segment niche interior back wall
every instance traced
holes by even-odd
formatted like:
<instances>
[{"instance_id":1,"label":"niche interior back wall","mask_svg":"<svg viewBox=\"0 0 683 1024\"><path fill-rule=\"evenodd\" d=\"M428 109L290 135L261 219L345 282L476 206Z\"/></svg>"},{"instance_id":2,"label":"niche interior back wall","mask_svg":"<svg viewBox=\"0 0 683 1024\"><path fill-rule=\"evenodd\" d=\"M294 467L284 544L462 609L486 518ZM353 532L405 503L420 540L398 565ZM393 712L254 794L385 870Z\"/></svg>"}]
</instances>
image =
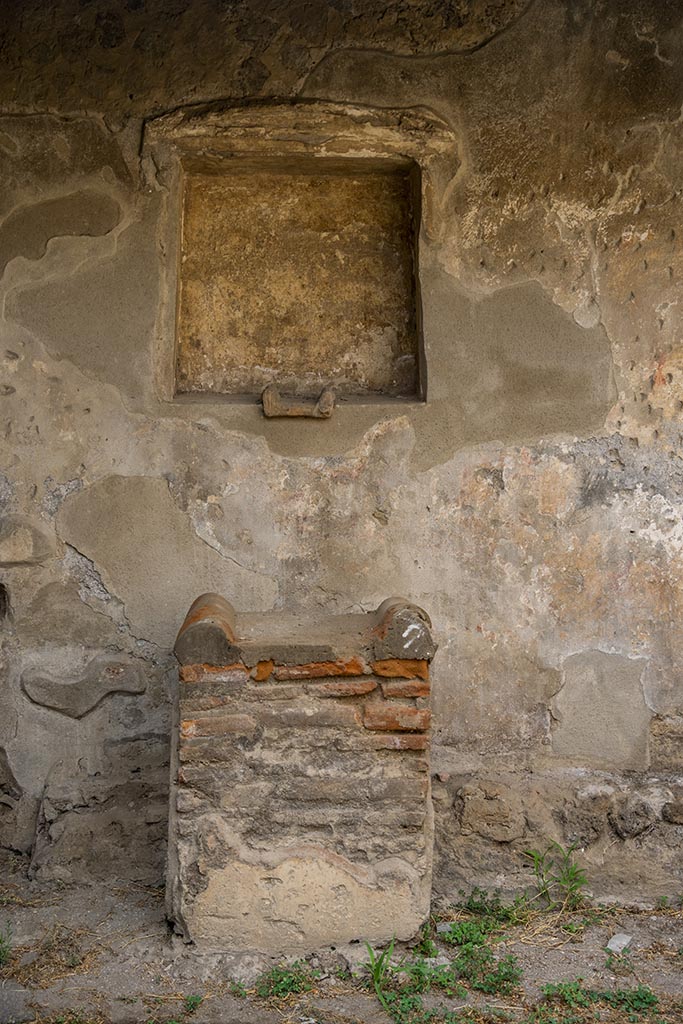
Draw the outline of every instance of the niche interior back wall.
<instances>
[{"instance_id":1,"label":"niche interior back wall","mask_svg":"<svg viewBox=\"0 0 683 1024\"><path fill-rule=\"evenodd\" d=\"M682 291L683 25L675 0L475 0L454 4L332 0L217 3L206 0L25 0L5 13L0 60L0 612L0 845L25 853L42 878L163 877L173 638L188 606L201 591L216 590L241 608L344 612L375 608L388 594L401 594L430 611L439 648L432 669L434 712L433 762L438 892L476 884L512 888L528 880L522 850L555 839L581 847L595 892L655 898L680 888L683 829L682 427L683 383ZM158 122L246 106L340 110L383 145L385 118L405 127L432 119L450 139L422 197L419 277L428 400L340 407L328 421L264 421L258 405L174 400L165 383L173 367L172 302L177 256L169 233L178 199L175 179L147 143Z\"/></svg>"}]
</instances>

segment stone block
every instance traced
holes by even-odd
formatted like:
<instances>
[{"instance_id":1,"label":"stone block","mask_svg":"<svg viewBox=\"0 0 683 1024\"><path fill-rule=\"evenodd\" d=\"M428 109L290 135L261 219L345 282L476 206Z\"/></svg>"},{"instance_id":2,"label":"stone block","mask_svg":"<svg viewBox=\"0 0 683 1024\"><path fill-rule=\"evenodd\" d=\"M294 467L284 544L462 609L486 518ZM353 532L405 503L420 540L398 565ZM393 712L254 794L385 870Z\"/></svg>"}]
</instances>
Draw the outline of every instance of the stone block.
<instances>
[{"instance_id":1,"label":"stone block","mask_svg":"<svg viewBox=\"0 0 683 1024\"><path fill-rule=\"evenodd\" d=\"M526 823L519 795L513 791L491 782L471 784L462 788L458 794L462 809L460 823L461 831L464 835L475 833L483 838L505 843L521 838L526 830Z\"/></svg>"},{"instance_id":2,"label":"stone block","mask_svg":"<svg viewBox=\"0 0 683 1024\"><path fill-rule=\"evenodd\" d=\"M675 801L670 801L664 804L662 808L662 816L664 820L672 824L679 825L683 825L683 800L679 800Z\"/></svg>"},{"instance_id":3,"label":"stone block","mask_svg":"<svg viewBox=\"0 0 683 1024\"><path fill-rule=\"evenodd\" d=\"M329 618L323 623L300 622L297 632L274 616L246 619L222 608L215 595L196 603L183 627L177 649L182 659L192 650L198 662L182 665L179 692L179 723L172 763L167 901L169 915L186 939L203 948L252 949L280 956L362 938L372 942L413 936L430 910L432 825L429 761L428 659L392 659L384 680L369 675L368 661L374 661L375 628L406 607L411 622L417 614L404 601L365 616ZM203 656L199 640L204 635L209 652L238 653L242 661L221 667ZM327 657L309 657L312 650L331 652ZM204 623L196 608L205 608Z\"/></svg>"},{"instance_id":4,"label":"stone block","mask_svg":"<svg viewBox=\"0 0 683 1024\"><path fill-rule=\"evenodd\" d=\"M677 715L659 716L653 719L650 726L650 746L651 766L653 770L680 772L683 768L683 716Z\"/></svg>"},{"instance_id":5,"label":"stone block","mask_svg":"<svg viewBox=\"0 0 683 1024\"><path fill-rule=\"evenodd\" d=\"M650 801L636 793L622 794L615 798L613 804L608 813L609 822L616 833L621 839L629 839L641 835L654 824L658 817L656 809Z\"/></svg>"},{"instance_id":6,"label":"stone block","mask_svg":"<svg viewBox=\"0 0 683 1024\"><path fill-rule=\"evenodd\" d=\"M0 567L27 566L39 564L54 556L55 552L55 538L45 530L44 526L22 516L10 515L0 518Z\"/></svg>"},{"instance_id":7,"label":"stone block","mask_svg":"<svg viewBox=\"0 0 683 1024\"><path fill-rule=\"evenodd\" d=\"M430 722L430 714L429 710L392 703L388 701L382 705L374 703L366 707L363 716L363 724L369 729L384 731L422 731L428 729Z\"/></svg>"}]
</instances>

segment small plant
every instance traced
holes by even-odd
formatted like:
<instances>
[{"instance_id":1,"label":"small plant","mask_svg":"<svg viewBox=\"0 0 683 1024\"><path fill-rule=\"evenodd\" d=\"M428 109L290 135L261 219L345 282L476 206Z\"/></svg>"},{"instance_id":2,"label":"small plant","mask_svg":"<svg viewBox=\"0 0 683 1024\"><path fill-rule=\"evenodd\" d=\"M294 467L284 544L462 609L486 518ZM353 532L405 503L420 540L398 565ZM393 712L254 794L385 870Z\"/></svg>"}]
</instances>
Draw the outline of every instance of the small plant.
<instances>
[{"instance_id":1,"label":"small plant","mask_svg":"<svg viewBox=\"0 0 683 1024\"><path fill-rule=\"evenodd\" d=\"M240 982L232 979L229 983L229 990L230 994L238 998L246 998L247 992L246 987Z\"/></svg>"},{"instance_id":2,"label":"small plant","mask_svg":"<svg viewBox=\"0 0 683 1024\"><path fill-rule=\"evenodd\" d=\"M255 988L257 996L263 999L274 998L284 998L292 994L299 994L311 990L316 976L304 962L296 961L289 967L281 965L272 968L258 979Z\"/></svg>"},{"instance_id":3,"label":"small plant","mask_svg":"<svg viewBox=\"0 0 683 1024\"><path fill-rule=\"evenodd\" d=\"M189 1015L195 1013L196 1011L203 1001L203 996L194 994L185 996L184 1001L184 1012Z\"/></svg>"},{"instance_id":4,"label":"small plant","mask_svg":"<svg viewBox=\"0 0 683 1024\"><path fill-rule=\"evenodd\" d=\"M384 1007L389 1015L396 1024L430 1024L442 1019L439 1010L425 1009L419 995L405 991L389 992L384 993L385 999Z\"/></svg>"},{"instance_id":5,"label":"small plant","mask_svg":"<svg viewBox=\"0 0 683 1024\"><path fill-rule=\"evenodd\" d=\"M428 957L433 957L437 955L438 951L437 947L432 938L432 922L431 919L425 923L421 929L417 940L411 950L417 955Z\"/></svg>"},{"instance_id":6,"label":"small plant","mask_svg":"<svg viewBox=\"0 0 683 1024\"><path fill-rule=\"evenodd\" d=\"M82 1015L80 1011L74 1010L70 1010L54 1018L53 1024L92 1024L92 1022L86 1017Z\"/></svg>"},{"instance_id":7,"label":"small plant","mask_svg":"<svg viewBox=\"0 0 683 1024\"><path fill-rule=\"evenodd\" d=\"M563 909L575 910L583 903L585 896L583 890L588 883L585 871L576 862L573 855L577 847L573 844L566 849L556 842L552 842L544 851L533 849L524 851L524 856L531 861L538 891L534 898L540 898L546 902L548 909L554 909L561 905Z\"/></svg>"},{"instance_id":8,"label":"small plant","mask_svg":"<svg viewBox=\"0 0 683 1024\"><path fill-rule=\"evenodd\" d=\"M480 920L468 920L453 922L446 931L442 933L441 937L445 942L457 946L481 946L486 945L490 933L497 925L493 922L484 918Z\"/></svg>"},{"instance_id":9,"label":"small plant","mask_svg":"<svg viewBox=\"0 0 683 1024\"><path fill-rule=\"evenodd\" d=\"M634 989L618 989L611 991L602 991L595 993L599 1001L614 1008L629 1013L628 1020L637 1020L638 1016L655 1009L659 1001L655 993L647 986L640 984Z\"/></svg>"},{"instance_id":10,"label":"small plant","mask_svg":"<svg viewBox=\"0 0 683 1024\"><path fill-rule=\"evenodd\" d=\"M390 969L390 963L395 943L395 935L382 953L378 954L368 942L365 943L369 959L365 965L368 970L375 993L385 1011L390 1012L384 988L384 984Z\"/></svg>"},{"instance_id":11,"label":"small plant","mask_svg":"<svg viewBox=\"0 0 683 1024\"><path fill-rule=\"evenodd\" d=\"M508 955L496 960L489 946L468 946L463 947L454 963L461 978L468 983L470 987L488 994L497 993L506 994L512 991L521 979L522 973L516 957Z\"/></svg>"},{"instance_id":12,"label":"small plant","mask_svg":"<svg viewBox=\"0 0 683 1024\"><path fill-rule=\"evenodd\" d=\"M415 960L403 962L398 966L398 971L407 977L407 981L402 985L402 991L409 993L423 993L428 991L432 986L436 986L443 990L446 995L453 997L462 997L466 996L466 991L459 981L459 974L454 964L434 964L422 958L416 958Z\"/></svg>"},{"instance_id":13,"label":"small plant","mask_svg":"<svg viewBox=\"0 0 683 1024\"><path fill-rule=\"evenodd\" d=\"M6 924L5 928L0 931L0 967L8 964L11 958L12 938L11 926Z\"/></svg>"},{"instance_id":14,"label":"small plant","mask_svg":"<svg viewBox=\"0 0 683 1024\"><path fill-rule=\"evenodd\" d=\"M543 996L549 1001L559 1002L570 1007L589 1007L594 1001L589 990L585 989L581 978L570 982L561 982L557 984L549 984L543 987L542 992Z\"/></svg>"},{"instance_id":15,"label":"small plant","mask_svg":"<svg viewBox=\"0 0 683 1024\"><path fill-rule=\"evenodd\" d=\"M574 1008L587 1008L594 1004L602 1004L627 1015L623 1018L628 1021L638 1021L643 1015L655 1010L659 1001L657 996L648 986L640 985L633 989L599 990L584 988L581 979L570 982L561 982L555 985L546 985L542 990L544 998L550 1003L557 1003Z\"/></svg>"},{"instance_id":16,"label":"small plant","mask_svg":"<svg viewBox=\"0 0 683 1024\"><path fill-rule=\"evenodd\" d=\"M523 923L528 917L529 913L527 899L524 895L517 896L510 904L504 904L498 891L491 894L476 886L467 897L458 905L458 909L466 912L472 916L484 919L493 931L493 924L498 926Z\"/></svg>"}]
</instances>

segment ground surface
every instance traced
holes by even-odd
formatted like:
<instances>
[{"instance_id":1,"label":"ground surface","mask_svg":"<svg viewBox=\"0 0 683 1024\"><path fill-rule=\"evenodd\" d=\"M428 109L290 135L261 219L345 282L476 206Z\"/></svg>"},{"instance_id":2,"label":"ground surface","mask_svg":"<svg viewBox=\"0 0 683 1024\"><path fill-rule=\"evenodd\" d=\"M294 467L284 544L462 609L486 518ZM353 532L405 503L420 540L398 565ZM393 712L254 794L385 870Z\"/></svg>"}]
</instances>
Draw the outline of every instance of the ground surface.
<instances>
[{"instance_id":1,"label":"ground surface","mask_svg":"<svg viewBox=\"0 0 683 1024\"><path fill-rule=\"evenodd\" d=\"M0 969L0 1024L34 1021L55 1024L373 1024L421 1024L425 1022L512 1021L534 1024L582 1024L589 1021L683 1022L683 917L678 896L656 909L601 907L590 901L574 911L538 911L539 901L515 909L488 896L454 895L453 905L441 907L417 946L394 948L391 969L375 971L391 1016L382 1008L365 965L369 954L360 942L314 957L300 967L273 974L274 962L249 955L200 955L171 936L164 915L163 890L138 886L64 886L28 881L22 858L10 858L0 863L0 959L7 959ZM605 953L606 942L618 932L632 936L628 952L616 957ZM543 988L550 984L565 986L552 994Z\"/></svg>"}]
</instances>

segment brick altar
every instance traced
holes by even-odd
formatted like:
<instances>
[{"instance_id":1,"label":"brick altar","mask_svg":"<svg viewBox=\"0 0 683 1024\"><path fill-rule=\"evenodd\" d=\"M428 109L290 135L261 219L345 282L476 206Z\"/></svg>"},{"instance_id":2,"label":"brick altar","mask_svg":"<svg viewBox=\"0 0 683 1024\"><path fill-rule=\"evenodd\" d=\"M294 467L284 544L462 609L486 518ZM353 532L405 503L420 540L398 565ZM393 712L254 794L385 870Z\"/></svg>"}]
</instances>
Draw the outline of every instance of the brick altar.
<instances>
[{"instance_id":1,"label":"brick altar","mask_svg":"<svg viewBox=\"0 0 683 1024\"><path fill-rule=\"evenodd\" d=\"M192 604L174 647L181 666L171 772L171 802L167 894L168 914L185 938L205 948L254 949L270 953L303 952L360 938L375 942L414 935L429 912L432 858L432 821L429 766L429 665L435 649L425 612L399 598L384 602L376 612L312 620L288 615L238 616L225 600L209 593Z\"/></svg>"}]
</instances>

